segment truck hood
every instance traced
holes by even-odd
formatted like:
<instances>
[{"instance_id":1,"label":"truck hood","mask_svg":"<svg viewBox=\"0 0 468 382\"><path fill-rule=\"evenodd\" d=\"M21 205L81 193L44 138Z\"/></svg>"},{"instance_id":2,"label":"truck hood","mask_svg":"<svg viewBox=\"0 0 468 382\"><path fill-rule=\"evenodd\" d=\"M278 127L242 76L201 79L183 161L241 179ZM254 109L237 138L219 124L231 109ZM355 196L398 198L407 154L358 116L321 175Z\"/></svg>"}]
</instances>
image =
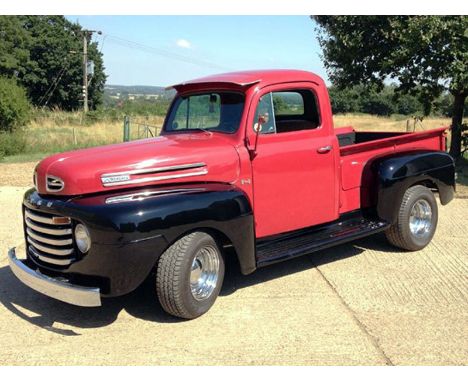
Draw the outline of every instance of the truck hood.
<instances>
[{"instance_id":1,"label":"truck hood","mask_svg":"<svg viewBox=\"0 0 468 382\"><path fill-rule=\"evenodd\" d=\"M153 138L125 143L67 152L50 156L39 163L35 171L35 181L38 192L44 194L70 196L94 193L118 189L160 184L196 182L211 182L234 183L239 175L239 157L235 148L230 139L218 133L196 132L193 133L170 134Z\"/></svg>"}]
</instances>

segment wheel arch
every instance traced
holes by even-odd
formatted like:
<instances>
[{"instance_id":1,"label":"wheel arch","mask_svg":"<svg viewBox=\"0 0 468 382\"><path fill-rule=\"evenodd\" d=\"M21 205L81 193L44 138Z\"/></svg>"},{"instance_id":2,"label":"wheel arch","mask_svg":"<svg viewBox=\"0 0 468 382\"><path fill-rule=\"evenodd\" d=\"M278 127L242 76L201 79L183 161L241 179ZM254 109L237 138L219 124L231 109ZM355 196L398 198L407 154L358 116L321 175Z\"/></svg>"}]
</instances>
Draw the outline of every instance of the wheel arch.
<instances>
[{"instance_id":1,"label":"wheel arch","mask_svg":"<svg viewBox=\"0 0 468 382\"><path fill-rule=\"evenodd\" d=\"M183 237L195 232L203 232L208 234L213 237L213 238L220 248L222 252L230 258L234 258L238 267L243 274L251 274L256 268L255 263L250 260L254 256L240 246L236 241L232 239L229 235L218 228L202 225L198 227L192 228L186 231L182 231L179 235L172 238L167 243L167 249Z\"/></svg>"},{"instance_id":2,"label":"wheel arch","mask_svg":"<svg viewBox=\"0 0 468 382\"><path fill-rule=\"evenodd\" d=\"M211 234L222 247L232 246L243 274L250 274L256 269L255 254L255 241L253 211L248 198L243 191L232 185L210 184L204 186L204 191L188 194L181 194L172 198L167 198L164 207L164 219L158 219L162 215L157 213L157 224L151 227L151 231L160 233L164 236L166 243L165 248L160 248L158 257L174 243L182 237L195 231L203 231Z\"/></svg>"},{"instance_id":3,"label":"wheel arch","mask_svg":"<svg viewBox=\"0 0 468 382\"><path fill-rule=\"evenodd\" d=\"M415 185L421 185L438 192L442 206L453 200L455 189L455 168L453 159L450 155L442 151L414 150L414 151L395 153L389 156L378 158L370 165L375 175L374 194L376 198L375 202L377 215L382 219L392 224L397 220L397 215L398 207L401 203L404 194L407 189Z\"/></svg>"}]
</instances>

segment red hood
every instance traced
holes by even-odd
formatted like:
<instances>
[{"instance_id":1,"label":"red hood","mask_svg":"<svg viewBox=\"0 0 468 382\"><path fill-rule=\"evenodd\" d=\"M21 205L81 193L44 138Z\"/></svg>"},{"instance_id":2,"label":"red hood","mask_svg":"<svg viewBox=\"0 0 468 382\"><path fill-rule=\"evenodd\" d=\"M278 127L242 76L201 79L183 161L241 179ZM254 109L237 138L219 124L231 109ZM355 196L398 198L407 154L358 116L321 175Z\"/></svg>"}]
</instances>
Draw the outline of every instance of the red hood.
<instances>
[{"instance_id":1,"label":"red hood","mask_svg":"<svg viewBox=\"0 0 468 382\"><path fill-rule=\"evenodd\" d=\"M172 134L149 139L68 152L50 156L39 163L37 167L37 189L40 194L69 195L76 195L100 192L109 190L157 184L216 181L217 182L232 183L237 180L239 172L239 159L236 149L228 138L216 133L212 134L199 132L191 134ZM59 183L46 187L46 177L57 177ZM64 188L60 190L60 180L64 182Z\"/></svg>"}]
</instances>

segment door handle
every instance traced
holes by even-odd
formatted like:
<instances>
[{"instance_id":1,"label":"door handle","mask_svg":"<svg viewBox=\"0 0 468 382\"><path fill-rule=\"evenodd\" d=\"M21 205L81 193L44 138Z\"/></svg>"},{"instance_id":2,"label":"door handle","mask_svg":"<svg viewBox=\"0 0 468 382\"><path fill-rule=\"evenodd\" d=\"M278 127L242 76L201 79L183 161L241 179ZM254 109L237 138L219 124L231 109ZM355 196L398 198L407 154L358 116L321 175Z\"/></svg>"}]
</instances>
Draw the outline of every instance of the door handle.
<instances>
[{"instance_id":1,"label":"door handle","mask_svg":"<svg viewBox=\"0 0 468 382\"><path fill-rule=\"evenodd\" d=\"M332 146L330 145L322 147L321 147L317 149L317 152L321 154L326 153L332 150Z\"/></svg>"}]
</instances>

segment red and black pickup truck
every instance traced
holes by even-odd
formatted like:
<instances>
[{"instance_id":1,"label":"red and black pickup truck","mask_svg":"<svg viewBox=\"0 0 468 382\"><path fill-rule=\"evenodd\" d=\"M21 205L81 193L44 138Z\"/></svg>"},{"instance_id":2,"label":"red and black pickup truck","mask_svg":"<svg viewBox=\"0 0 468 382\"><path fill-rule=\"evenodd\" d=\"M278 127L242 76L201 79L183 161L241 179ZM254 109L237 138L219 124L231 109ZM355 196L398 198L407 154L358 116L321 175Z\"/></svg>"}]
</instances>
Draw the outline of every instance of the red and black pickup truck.
<instances>
[{"instance_id":1,"label":"red and black pickup truck","mask_svg":"<svg viewBox=\"0 0 468 382\"><path fill-rule=\"evenodd\" d=\"M64 153L48 157L38 164L34 173L35 187L25 193L23 205L26 257L17 256L13 248L9 253L10 268L23 283L44 294L69 303L84 306L100 306L102 298L127 294L151 276L162 307L170 314L185 318L199 317L212 306L221 289L228 255L236 257L242 273L247 275L264 266L383 231L391 244L408 251L420 250L432 240L438 220L438 209L434 193L438 193L442 206L451 201L455 190L454 161L445 151L446 128L414 133L386 132L359 132L350 127L334 129L328 92L323 79L307 71L270 70L221 74L175 85L176 95L170 107L160 137Z\"/></svg>"}]
</instances>

